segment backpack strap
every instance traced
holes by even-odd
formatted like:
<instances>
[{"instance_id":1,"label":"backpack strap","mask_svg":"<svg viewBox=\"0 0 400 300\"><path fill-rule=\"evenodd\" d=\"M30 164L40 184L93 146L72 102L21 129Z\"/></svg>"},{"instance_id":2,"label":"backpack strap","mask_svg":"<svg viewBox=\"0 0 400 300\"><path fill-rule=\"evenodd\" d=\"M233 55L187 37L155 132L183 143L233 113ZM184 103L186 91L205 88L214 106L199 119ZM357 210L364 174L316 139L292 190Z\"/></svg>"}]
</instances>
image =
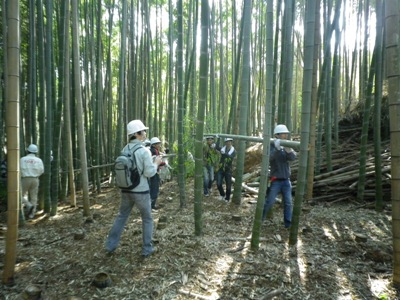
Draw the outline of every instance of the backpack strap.
<instances>
[{"instance_id":1,"label":"backpack strap","mask_svg":"<svg viewBox=\"0 0 400 300\"><path fill-rule=\"evenodd\" d=\"M127 148L128 152L132 154L133 156L135 152L139 149L143 147L143 145L137 144L139 145L135 145L131 148L128 146L130 146L129 143L125 146ZM125 149L124 147L123 152ZM136 160L136 157L135 158Z\"/></svg>"},{"instance_id":2,"label":"backpack strap","mask_svg":"<svg viewBox=\"0 0 400 300\"><path fill-rule=\"evenodd\" d=\"M131 148L129 148L129 142L126 146L128 147L128 151L132 153L131 154L133 157L135 161L136 167L137 165L135 153L138 149L143 148L143 145L139 144L136 145ZM143 175L144 171L144 169L142 169L142 171L141 175Z\"/></svg>"}]
</instances>

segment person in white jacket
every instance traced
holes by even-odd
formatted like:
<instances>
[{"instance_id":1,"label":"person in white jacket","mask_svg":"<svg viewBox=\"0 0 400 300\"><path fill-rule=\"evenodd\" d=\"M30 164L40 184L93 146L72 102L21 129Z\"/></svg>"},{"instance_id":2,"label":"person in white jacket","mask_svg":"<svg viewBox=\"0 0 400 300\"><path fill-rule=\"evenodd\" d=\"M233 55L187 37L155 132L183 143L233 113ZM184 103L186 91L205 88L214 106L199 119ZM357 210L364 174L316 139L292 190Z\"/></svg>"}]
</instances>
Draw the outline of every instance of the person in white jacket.
<instances>
[{"instance_id":1,"label":"person in white jacket","mask_svg":"<svg viewBox=\"0 0 400 300\"><path fill-rule=\"evenodd\" d=\"M38 198L39 182L39 178L44 172L44 167L43 162L38 156L37 158L38 149L37 145L31 144L27 149L28 154L20 159L21 184L22 192L22 200L25 205L29 219L33 219L36 213Z\"/></svg>"},{"instance_id":2,"label":"person in white jacket","mask_svg":"<svg viewBox=\"0 0 400 300\"><path fill-rule=\"evenodd\" d=\"M153 220L152 216L150 192L148 179L155 175L162 160L161 156L156 157L153 162L150 151L143 143L146 139L147 131L148 128L139 120L133 120L127 124L127 132L129 140L132 149L139 144L143 146L134 153L138 170L141 175L140 182L138 186L129 191L121 190L121 201L119 211L115 219L112 227L105 242L105 251L109 254L113 253L119 245L121 235L132 209L135 204L140 212L142 222L142 236L143 242L141 255L146 258L154 252L154 248L152 243L153 227Z\"/></svg>"}]
</instances>

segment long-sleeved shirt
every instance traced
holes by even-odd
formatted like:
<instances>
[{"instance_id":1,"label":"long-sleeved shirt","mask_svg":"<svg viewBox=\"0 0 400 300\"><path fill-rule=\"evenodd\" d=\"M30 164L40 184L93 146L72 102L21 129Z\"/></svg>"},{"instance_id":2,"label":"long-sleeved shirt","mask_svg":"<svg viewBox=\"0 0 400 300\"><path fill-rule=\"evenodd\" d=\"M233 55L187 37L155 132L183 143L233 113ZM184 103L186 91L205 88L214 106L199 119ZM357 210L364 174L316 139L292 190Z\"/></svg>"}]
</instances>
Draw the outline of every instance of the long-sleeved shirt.
<instances>
[{"instance_id":1,"label":"long-sleeved shirt","mask_svg":"<svg viewBox=\"0 0 400 300\"><path fill-rule=\"evenodd\" d=\"M218 160L218 154L217 150L210 145L206 142L207 143L203 143L203 166L215 166Z\"/></svg>"},{"instance_id":2,"label":"long-sleeved shirt","mask_svg":"<svg viewBox=\"0 0 400 300\"><path fill-rule=\"evenodd\" d=\"M283 148L279 150L278 150L272 145L271 144L270 161L270 178L274 177L278 179L290 179L291 172L290 168L289 161L292 161L296 159L297 155L295 151L287 152Z\"/></svg>"},{"instance_id":3,"label":"long-sleeved shirt","mask_svg":"<svg viewBox=\"0 0 400 300\"><path fill-rule=\"evenodd\" d=\"M151 146L150 149L151 155L154 156L158 156L160 155L159 150L155 147ZM162 163L158 166L157 173L161 168L161 167L165 165L165 162L161 162Z\"/></svg>"},{"instance_id":4,"label":"long-sleeved shirt","mask_svg":"<svg viewBox=\"0 0 400 300\"><path fill-rule=\"evenodd\" d=\"M148 179L156 174L157 170L157 164L153 163L150 150L143 146L138 149L135 153L136 164L139 172L141 175L140 182L138 186L131 190L133 192L140 193L149 191ZM132 149L139 144L143 145L141 141L134 139L127 144L131 150Z\"/></svg>"},{"instance_id":5,"label":"long-sleeved shirt","mask_svg":"<svg viewBox=\"0 0 400 300\"><path fill-rule=\"evenodd\" d=\"M20 159L20 167L21 177L38 177L43 174L44 170L44 166L42 160L34 154L30 153Z\"/></svg>"},{"instance_id":6,"label":"long-sleeved shirt","mask_svg":"<svg viewBox=\"0 0 400 300\"><path fill-rule=\"evenodd\" d=\"M219 140L218 140L216 145L216 149L221 153L221 156L219 164L219 170L221 170L227 173L232 173L233 166L232 168L232 166L234 158L236 154L236 152L233 146L232 146L228 149L225 144L221 149L219 146Z\"/></svg>"}]
</instances>

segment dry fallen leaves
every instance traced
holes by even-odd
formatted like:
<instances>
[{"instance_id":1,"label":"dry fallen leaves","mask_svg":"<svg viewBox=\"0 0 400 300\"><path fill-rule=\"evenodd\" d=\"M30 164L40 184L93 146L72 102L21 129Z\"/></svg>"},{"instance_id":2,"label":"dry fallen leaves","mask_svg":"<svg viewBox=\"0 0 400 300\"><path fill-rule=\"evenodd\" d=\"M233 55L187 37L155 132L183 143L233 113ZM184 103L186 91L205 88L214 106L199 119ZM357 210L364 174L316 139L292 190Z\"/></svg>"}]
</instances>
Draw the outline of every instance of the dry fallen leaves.
<instances>
[{"instance_id":1,"label":"dry fallen leaves","mask_svg":"<svg viewBox=\"0 0 400 300\"><path fill-rule=\"evenodd\" d=\"M92 212L98 215L92 223L86 223L81 210L61 205L57 216L33 221L20 229L15 279L16 285L12 287L2 286L0 292L4 299L17 299L31 285L41 289L43 299L70 299L74 296L83 299L322 299L371 299L387 295L387 299L396 299L390 284L392 268L391 259L391 213L379 213L347 203L336 204L329 207L322 205L308 206L301 218L298 243L295 248L288 245L288 234L282 224L282 212L278 203L273 218L263 225L258 252L251 250L250 243L255 207L255 198L245 197L240 207L217 200L217 192L214 188L211 198L204 198L203 217L204 234L200 237L194 236L193 199L193 183L187 183L187 208L179 209L176 181L163 184L159 200L164 207L154 213L155 224L164 224L156 228L154 238L157 248L156 254L143 261L140 256L141 238L141 223L136 209L132 214L121 239L121 243L114 256L106 256L103 250L104 241L118 209L119 195L117 190L107 189L100 195L93 195ZM112 286L100 289L91 284L94 276L102 271L111 277ZM360 241L357 237L362 234L367 238ZM83 233L78 239L73 233ZM4 244L4 236L0 241Z\"/></svg>"}]
</instances>

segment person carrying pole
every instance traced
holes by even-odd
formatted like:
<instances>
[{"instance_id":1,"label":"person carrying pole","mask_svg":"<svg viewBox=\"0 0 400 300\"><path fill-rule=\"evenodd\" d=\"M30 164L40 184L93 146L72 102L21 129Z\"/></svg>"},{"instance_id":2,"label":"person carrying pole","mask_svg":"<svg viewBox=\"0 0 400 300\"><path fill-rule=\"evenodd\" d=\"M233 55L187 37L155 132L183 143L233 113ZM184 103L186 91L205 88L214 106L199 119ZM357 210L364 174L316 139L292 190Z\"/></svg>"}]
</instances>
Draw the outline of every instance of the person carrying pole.
<instances>
[{"instance_id":1,"label":"person carrying pole","mask_svg":"<svg viewBox=\"0 0 400 300\"><path fill-rule=\"evenodd\" d=\"M229 202L231 193L232 183L232 175L233 165L232 167L233 162L236 152L232 145L233 139L228 136L225 140L225 145L220 149L219 142L219 138L215 147L221 154L221 156L219 164L219 168L217 174L217 185L220 195L219 199L223 201ZM226 186L226 191L224 191L222 184L224 179Z\"/></svg>"},{"instance_id":2,"label":"person carrying pole","mask_svg":"<svg viewBox=\"0 0 400 300\"><path fill-rule=\"evenodd\" d=\"M284 224L285 228L290 228L292 216L292 187L290 179L291 172L289 162L295 160L297 156L296 152L291 148L281 146L281 140L287 140L290 132L285 125L280 124L275 127L274 132L275 139L274 144L271 144L270 161L270 185L267 193L263 211L262 220L263 222L265 220L268 213L274 204L277 196L280 192L283 198L284 208L283 217L284 215Z\"/></svg>"}]
</instances>

